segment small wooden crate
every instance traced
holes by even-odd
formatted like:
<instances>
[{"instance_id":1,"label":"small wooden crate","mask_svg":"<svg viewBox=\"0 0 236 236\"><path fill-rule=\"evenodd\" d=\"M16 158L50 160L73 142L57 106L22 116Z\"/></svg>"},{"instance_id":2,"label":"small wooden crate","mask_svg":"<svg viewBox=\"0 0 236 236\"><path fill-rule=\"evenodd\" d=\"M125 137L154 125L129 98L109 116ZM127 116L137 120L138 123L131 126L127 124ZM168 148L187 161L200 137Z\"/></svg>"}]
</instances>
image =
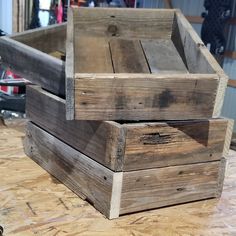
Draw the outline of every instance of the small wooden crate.
<instances>
[{"instance_id":1,"label":"small wooden crate","mask_svg":"<svg viewBox=\"0 0 236 236\"><path fill-rule=\"evenodd\" d=\"M86 120L174 120L208 118L219 116L227 81L226 76L183 15L178 10L148 9L103 9L73 8L69 10L67 33L66 88L66 95L67 119Z\"/></svg>"},{"instance_id":2,"label":"small wooden crate","mask_svg":"<svg viewBox=\"0 0 236 236\"><path fill-rule=\"evenodd\" d=\"M69 119L110 120L140 120L191 119L219 117L227 82L227 77L184 17L178 10L112 9L81 9L69 13L75 16L75 37L79 37L76 43L83 46L76 47L75 56L82 59L73 67L75 71L69 69L73 62L73 36L69 33L67 58L68 64L67 97L67 114ZM16 73L58 96L65 98L65 62L55 57L55 51L65 54L66 24L28 31L9 37L0 37L0 49L1 63L11 67ZM96 66L101 64L100 51L107 51L108 46L100 46L104 40L109 42L113 57L115 73L108 73L109 71ZM152 54L143 59L143 51L150 52L158 51L153 59ZM149 73L144 73L144 68L149 69ZM68 31L72 31L70 21ZM142 60L138 55L142 53ZM154 44L154 50L150 45ZM155 69L155 65L159 66Z\"/></svg>"},{"instance_id":3,"label":"small wooden crate","mask_svg":"<svg viewBox=\"0 0 236 236\"><path fill-rule=\"evenodd\" d=\"M27 117L34 123L94 160L114 171L128 171L168 166L214 161L219 160L225 155L224 151L224 147L229 145L232 134L232 120L222 119L195 120L160 122L133 122L95 121L67 121L65 116L65 100L53 95L37 86L29 86L27 89L27 98L26 103Z\"/></svg>"},{"instance_id":4,"label":"small wooden crate","mask_svg":"<svg viewBox=\"0 0 236 236\"><path fill-rule=\"evenodd\" d=\"M176 204L189 202L197 200L219 197L221 194L223 183L225 166L225 162L224 158L219 160L202 163L191 164L141 170L124 172L115 172L94 161L52 135L30 122L29 122L26 129L25 150L26 154L46 170L57 178L77 194L83 198L89 200L94 206L98 210L110 219L116 218L124 214Z\"/></svg>"}]
</instances>

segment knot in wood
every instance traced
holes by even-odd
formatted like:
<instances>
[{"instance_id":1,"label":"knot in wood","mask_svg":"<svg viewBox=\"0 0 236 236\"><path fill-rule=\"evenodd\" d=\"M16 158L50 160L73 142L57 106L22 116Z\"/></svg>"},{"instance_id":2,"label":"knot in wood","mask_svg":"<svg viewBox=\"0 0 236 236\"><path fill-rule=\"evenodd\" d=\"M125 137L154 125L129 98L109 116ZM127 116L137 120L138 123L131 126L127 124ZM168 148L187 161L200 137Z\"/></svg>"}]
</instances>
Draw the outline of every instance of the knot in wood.
<instances>
[{"instance_id":1,"label":"knot in wood","mask_svg":"<svg viewBox=\"0 0 236 236\"><path fill-rule=\"evenodd\" d=\"M116 25L109 25L108 28L108 32L112 34L112 35L116 35L118 31L118 29Z\"/></svg>"}]
</instances>

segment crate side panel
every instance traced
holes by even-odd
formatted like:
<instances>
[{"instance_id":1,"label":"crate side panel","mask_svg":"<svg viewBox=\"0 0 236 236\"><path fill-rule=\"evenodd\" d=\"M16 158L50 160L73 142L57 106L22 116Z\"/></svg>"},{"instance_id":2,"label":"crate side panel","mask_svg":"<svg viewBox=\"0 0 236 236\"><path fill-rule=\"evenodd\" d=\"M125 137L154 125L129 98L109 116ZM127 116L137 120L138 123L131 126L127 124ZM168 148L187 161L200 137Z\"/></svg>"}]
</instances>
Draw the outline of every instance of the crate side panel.
<instances>
[{"instance_id":1,"label":"crate side panel","mask_svg":"<svg viewBox=\"0 0 236 236\"><path fill-rule=\"evenodd\" d=\"M114 75L112 80L109 76L99 77L91 74L83 78L76 78L75 83L75 119L84 120L172 120L203 118L208 118L212 117L218 81L217 79L213 79L201 78L191 79L187 76L185 77L177 76L157 78L143 75L140 77L132 77L128 75L124 76Z\"/></svg>"},{"instance_id":2,"label":"crate side panel","mask_svg":"<svg viewBox=\"0 0 236 236\"><path fill-rule=\"evenodd\" d=\"M26 154L42 167L77 194L85 196L89 201L93 203L95 208L96 208L108 217L110 213L110 206L112 190L113 172L87 157L82 154L59 140L45 131L29 122L27 125L27 133L24 145Z\"/></svg>"},{"instance_id":3,"label":"crate side panel","mask_svg":"<svg viewBox=\"0 0 236 236\"><path fill-rule=\"evenodd\" d=\"M124 172L120 214L124 214L134 212L160 207L210 198L217 197L219 186L219 173L221 168L221 161L216 161L214 162L210 162L190 165L186 165L153 169L149 170L136 171L128 172Z\"/></svg>"},{"instance_id":4,"label":"crate side panel","mask_svg":"<svg viewBox=\"0 0 236 236\"><path fill-rule=\"evenodd\" d=\"M1 60L2 64L8 67L17 74L23 77L55 94L61 96L65 96L65 68L64 63L60 60L55 58L35 49L7 37L2 37L0 40L0 52Z\"/></svg>"},{"instance_id":5,"label":"crate side panel","mask_svg":"<svg viewBox=\"0 0 236 236\"><path fill-rule=\"evenodd\" d=\"M115 122L87 121L67 121L65 115L65 100L62 99L47 92L36 86L28 86L27 90L26 109L27 116L30 120L68 144L86 155L111 169L117 170L121 169L124 145L124 136L123 132Z\"/></svg>"},{"instance_id":6,"label":"crate side panel","mask_svg":"<svg viewBox=\"0 0 236 236\"><path fill-rule=\"evenodd\" d=\"M227 77L224 72L224 71L216 60L211 54L191 25L188 21L180 11L176 11L174 18L173 25L173 31L171 39L182 54L183 54L183 50L185 55L181 55L186 57L186 62L191 73L215 73L220 76Z\"/></svg>"},{"instance_id":7,"label":"crate side panel","mask_svg":"<svg viewBox=\"0 0 236 236\"><path fill-rule=\"evenodd\" d=\"M132 124L126 126L127 128L126 144L124 160L124 170L126 171L151 168L195 163L220 160L223 154L224 145L228 122L226 119L220 119L216 120L213 119L209 120L200 120L159 123L154 123Z\"/></svg>"},{"instance_id":8,"label":"crate side panel","mask_svg":"<svg viewBox=\"0 0 236 236\"><path fill-rule=\"evenodd\" d=\"M135 38L170 38L171 36L173 19L175 10L156 10L148 9L150 10L142 9L115 9L111 8L107 9L101 8L92 9L86 8L78 8L73 10L75 27L75 31L76 35L103 37L105 36L112 37Z\"/></svg>"},{"instance_id":9,"label":"crate side panel","mask_svg":"<svg viewBox=\"0 0 236 236\"><path fill-rule=\"evenodd\" d=\"M66 31L67 23L63 23L63 24L49 26L26 31L22 33L20 33L10 36L10 38L34 48L46 53L51 53L55 51L60 51L64 53L65 53L66 37Z\"/></svg>"}]
</instances>

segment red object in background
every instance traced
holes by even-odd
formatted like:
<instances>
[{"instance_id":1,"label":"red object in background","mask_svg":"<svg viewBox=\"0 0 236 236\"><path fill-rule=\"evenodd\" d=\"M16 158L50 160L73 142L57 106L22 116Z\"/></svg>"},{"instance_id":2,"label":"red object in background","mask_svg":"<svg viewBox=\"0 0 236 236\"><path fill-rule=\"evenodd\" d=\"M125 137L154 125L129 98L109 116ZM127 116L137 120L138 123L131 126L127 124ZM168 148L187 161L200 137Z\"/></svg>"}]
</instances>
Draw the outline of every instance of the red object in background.
<instances>
[{"instance_id":1,"label":"red object in background","mask_svg":"<svg viewBox=\"0 0 236 236\"><path fill-rule=\"evenodd\" d=\"M79 7L86 6L86 2L88 1L85 0L71 0L70 3L71 6L78 6Z\"/></svg>"},{"instance_id":2,"label":"red object in background","mask_svg":"<svg viewBox=\"0 0 236 236\"><path fill-rule=\"evenodd\" d=\"M23 83L28 83L28 81L19 76L15 75L13 72L8 69L6 70L5 70L3 78L0 81L6 83L12 83L16 82ZM0 86L0 92L10 95L18 94L20 93L19 88L18 86Z\"/></svg>"},{"instance_id":3,"label":"red object in background","mask_svg":"<svg viewBox=\"0 0 236 236\"><path fill-rule=\"evenodd\" d=\"M55 9L57 19L57 23L59 23L59 24L63 22L63 7L62 0L60 3Z\"/></svg>"}]
</instances>

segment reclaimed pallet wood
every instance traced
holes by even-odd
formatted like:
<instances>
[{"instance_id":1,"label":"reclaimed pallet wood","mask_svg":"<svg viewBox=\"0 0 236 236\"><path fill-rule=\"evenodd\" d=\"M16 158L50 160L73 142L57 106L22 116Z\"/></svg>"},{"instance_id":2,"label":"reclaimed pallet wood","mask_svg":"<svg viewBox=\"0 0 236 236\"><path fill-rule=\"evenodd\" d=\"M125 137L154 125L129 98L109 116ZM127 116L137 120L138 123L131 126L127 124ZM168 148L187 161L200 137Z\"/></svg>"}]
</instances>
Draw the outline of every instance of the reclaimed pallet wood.
<instances>
[{"instance_id":1,"label":"reclaimed pallet wood","mask_svg":"<svg viewBox=\"0 0 236 236\"><path fill-rule=\"evenodd\" d=\"M30 122L26 126L26 137L24 144L26 154L42 167L58 179L78 195L92 203L94 207L110 219L116 218L123 214L161 207L176 204L189 202L204 199L219 197L222 191L225 166L225 160L223 159L216 161L187 165L183 165L160 168L153 168L149 170L140 170L128 172L114 172L99 164L70 146L64 143L52 135Z\"/></svg>"},{"instance_id":2,"label":"reclaimed pallet wood","mask_svg":"<svg viewBox=\"0 0 236 236\"><path fill-rule=\"evenodd\" d=\"M5 36L0 38L0 50L1 62L4 66L9 67L17 74L31 81L31 82L39 85L53 93L60 96L65 97L65 63L61 60L47 54L49 54L59 50L65 50L66 38L66 24L55 26L49 26L41 29L36 29L13 35L10 37Z\"/></svg>"},{"instance_id":3,"label":"reclaimed pallet wood","mask_svg":"<svg viewBox=\"0 0 236 236\"><path fill-rule=\"evenodd\" d=\"M151 73L188 73L188 71L182 59L178 53L176 48L171 40L167 40L159 39L157 40L141 40L141 43L146 56L150 67Z\"/></svg>"},{"instance_id":4,"label":"reclaimed pallet wood","mask_svg":"<svg viewBox=\"0 0 236 236\"><path fill-rule=\"evenodd\" d=\"M220 68L189 24L185 25L186 20L178 10L146 10L125 10L127 21L125 25L121 23L122 10L116 9L110 12L106 9L70 9L67 31L67 52L66 75L67 79L66 92L67 120L174 120L219 117L227 81L227 77ZM76 47L81 37L84 41L84 37L97 39L107 43L105 57L101 59L98 56L98 62L93 64L91 69L86 65L80 64L81 56L92 64L91 49L89 54L86 47ZM113 66L113 71L108 73L104 72L101 76L100 64ZM143 23L149 14L154 23L148 22L144 27ZM138 18L141 28L134 27ZM152 29L153 34L143 34ZM111 61L106 60L110 52ZM96 18L99 23L95 28ZM157 21L160 20L160 25L156 25ZM167 30L171 34L166 34Z\"/></svg>"},{"instance_id":5,"label":"reclaimed pallet wood","mask_svg":"<svg viewBox=\"0 0 236 236\"><path fill-rule=\"evenodd\" d=\"M142 49L142 47L139 40L116 39L111 39L113 40L110 40L110 47L114 69L115 74L116 73L150 73L148 65L146 61L145 55Z\"/></svg>"},{"instance_id":6,"label":"reclaimed pallet wood","mask_svg":"<svg viewBox=\"0 0 236 236\"><path fill-rule=\"evenodd\" d=\"M90 121L67 121L65 113L65 100L53 95L37 86L27 86L26 112L29 120L41 127L71 146L110 169L117 171L129 171L133 170L195 163L219 160L222 156L227 154L229 148L230 142L224 140L229 140L232 133L232 121L225 119L191 120L186 121L138 122Z\"/></svg>"},{"instance_id":7,"label":"reclaimed pallet wood","mask_svg":"<svg viewBox=\"0 0 236 236\"><path fill-rule=\"evenodd\" d=\"M74 67L75 67L80 71L82 71L82 73L86 73L87 71L91 71L91 73L113 73L112 61L110 55L110 49L106 39L104 38L85 37L81 37L77 39L75 39L75 41L76 55L77 60L74 63Z\"/></svg>"},{"instance_id":8,"label":"reclaimed pallet wood","mask_svg":"<svg viewBox=\"0 0 236 236\"><path fill-rule=\"evenodd\" d=\"M112 9L85 9L81 8L73 13L75 25L66 24L28 31L8 37L1 37L0 42L0 49L1 63L9 67L16 73L56 95L64 98L66 94L65 85L67 92L67 119L73 119L116 120L121 118L125 120L141 120L182 119L183 117L174 117L177 113L172 114L172 110L167 114L168 108L163 109L163 104L157 102L154 94L147 98L140 99L140 95L147 92L153 84L153 79L150 86L143 84L143 90L139 91L138 81L133 82L137 75L129 72L130 67L125 64L116 67L116 73L112 59L107 57L107 63L111 59L113 68L107 67L111 72L101 81L105 87L108 81L107 93L99 89L101 94L93 93L97 84L91 85L90 81L101 77L93 71L102 71L94 66L103 64L102 59L91 55L80 62L84 70L78 66L74 66L74 55L73 44L74 38L89 38L90 42L99 41L107 41L110 51L112 42L117 41L123 42L127 40L137 49L137 41L141 44L142 51L135 50L132 60L129 60L130 56L125 54L124 50L118 46L119 55L123 56L123 60L117 59L121 62L125 60L134 65L132 71L137 71L137 64L140 64L140 56L136 57L135 55L145 54L146 64L142 63L142 71L146 71L148 66L149 72L139 74L145 78L156 78L154 88L163 88L162 82L170 76L173 81L194 76L202 81L209 77L216 80L212 90L208 112L199 113L198 117L187 109L184 119L219 117L223 101L227 81L227 77L184 17L178 10ZM167 53L167 49L160 51L157 58L161 59L157 64L147 48L143 47L145 41L165 42L162 48L167 48L166 45L171 45L168 49L173 48L174 55ZM183 98L180 105L179 114L183 111L185 106L192 107L193 111L197 110L196 106L200 107L204 102L200 101L195 104L194 100ZM68 50L67 57L67 79L65 83L65 66L64 59L60 60L54 55L56 51L64 53ZM134 85L132 91L126 91L126 85L122 81L114 82L114 77L119 79L122 77ZM196 91L192 91L192 97L199 97L208 102L208 97L204 97ZM99 112L94 109L94 101L101 105L103 103L107 105L102 108L98 106ZM176 99L163 92L174 106ZM76 89L80 85L92 93L87 93ZM67 38L67 49L65 49L66 27L70 37ZM165 63L166 59L173 60L179 63ZM84 47L85 53L89 56L88 47ZM92 57L97 63L88 62ZM130 109L137 109L132 116ZM133 101L140 100L136 106ZM76 40L79 45L84 42ZM94 43L90 43L90 47L94 47ZM184 71L179 75L179 69ZM78 74L74 69L79 68ZM86 65L90 67L87 72ZM191 88L194 88L194 81ZM122 74L117 72L121 70ZM83 54L83 50L79 55ZM87 102L86 99L92 102Z\"/></svg>"}]
</instances>

